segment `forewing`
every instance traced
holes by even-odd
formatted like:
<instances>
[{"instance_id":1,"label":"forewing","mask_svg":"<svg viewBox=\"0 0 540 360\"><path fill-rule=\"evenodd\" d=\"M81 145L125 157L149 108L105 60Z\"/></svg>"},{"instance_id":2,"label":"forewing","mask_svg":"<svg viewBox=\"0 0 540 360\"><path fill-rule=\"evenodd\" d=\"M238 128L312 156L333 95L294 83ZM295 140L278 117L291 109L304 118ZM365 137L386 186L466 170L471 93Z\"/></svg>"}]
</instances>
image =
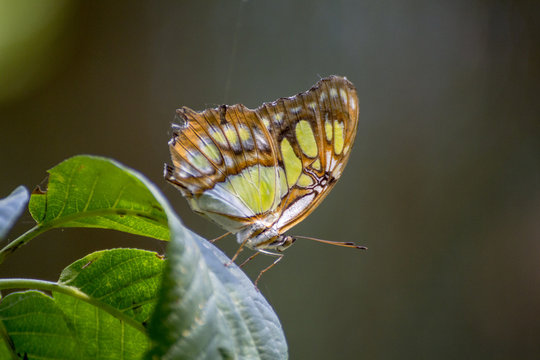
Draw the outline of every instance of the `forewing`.
<instances>
[{"instance_id":1,"label":"forewing","mask_svg":"<svg viewBox=\"0 0 540 360\"><path fill-rule=\"evenodd\" d=\"M288 192L279 205L279 217L276 224L281 234L306 217L324 198L340 177L349 157L357 130L358 120L358 101L356 89L345 77L331 76L320 81L308 91L289 98L283 98L271 103L263 104L256 112L263 119L268 119L270 131L276 143L279 164L285 169Z\"/></svg>"}]
</instances>

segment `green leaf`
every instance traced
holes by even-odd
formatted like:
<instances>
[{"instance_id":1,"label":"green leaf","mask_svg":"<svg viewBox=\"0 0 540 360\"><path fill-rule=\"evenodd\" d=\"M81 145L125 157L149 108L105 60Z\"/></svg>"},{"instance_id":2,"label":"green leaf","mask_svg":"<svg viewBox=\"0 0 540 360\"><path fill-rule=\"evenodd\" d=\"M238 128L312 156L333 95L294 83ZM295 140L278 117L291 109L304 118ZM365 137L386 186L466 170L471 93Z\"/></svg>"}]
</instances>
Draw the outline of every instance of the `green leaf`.
<instances>
[{"instance_id":1,"label":"green leaf","mask_svg":"<svg viewBox=\"0 0 540 360\"><path fill-rule=\"evenodd\" d=\"M58 306L62 311L74 335L77 338L79 346L79 352L83 353L84 357L80 356L77 358L94 359L139 359L145 352L148 348L149 344L148 338L146 334L118 319L98 306L85 302L68 295L54 292L54 298Z\"/></svg>"},{"instance_id":2,"label":"green leaf","mask_svg":"<svg viewBox=\"0 0 540 360\"><path fill-rule=\"evenodd\" d=\"M202 238L184 228L175 216L169 216L172 236L167 252L168 258L160 298L149 328L149 333L154 343L152 351L148 354L148 358L157 359L281 359L287 359L287 346L279 320L271 307L243 272L236 265L224 266L230 260L218 249Z\"/></svg>"},{"instance_id":3,"label":"green leaf","mask_svg":"<svg viewBox=\"0 0 540 360\"><path fill-rule=\"evenodd\" d=\"M0 304L0 318L8 332L9 336L15 347L15 352L22 358L34 359L38 358L61 359L80 359L77 341L73 332L65 318L62 310L51 297L37 291L29 291L18 293L13 293L5 297Z\"/></svg>"},{"instance_id":4,"label":"green leaf","mask_svg":"<svg viewBox=\"0 0 540 360\"><path fill-rule=\"evenodd\" d=\"M114 250L99 251L91 254L75 262L62 271L58 284L74 287L106 304L110 305L131 317L138 322L142 324L146 323L154 309L161 280L164 262L163 258L156 253L137 249L112 249Z\"/></svg>"},{"instance_id":5,"label":"green leaf","mask_svg":"<svg viewBox=\"0 0 540 360\"><path fill-rule=\"evenodd\" d=\"M150 259L161 261L156 255L146 256L134 250L114 250L92 254L74 263L64 270L58 284L51 284L40 289L52 291L54 305L61 310L67 325L77 342L80 358L119 358L121 354L141 354L148 349L147 357L154 359L287 359L287 345L278 318L270 306L243 272L236 265L224 266L230 260L213 245L185 228L156 187L141 175L113 161L89 156L78 156L61 163L50 171L49 187L45 193L32 195L29 208L41 231L55 227L78 226L102 227L166 239L172 238L168 251L168 260L162 268L161 289L156 294L158 267ZM29 352L35 344L28 338L26 343L15 342L16 351ZM34 286L32 281L12 280L12 287L23 288ZM151 347L147 348L148 337L144 336L147 320L150 324L148 333ZM114 344L123 344L113 349L111 353L106 350ZM0 279L0 289L6 288L4 280ZM155 303L155 311L148 321ZM4 300L0 305L0 309L4 309ZM23 238L28 240L34 233Z\"/></svg>"},{"instance_id":6,"label":"green leaf","mask_svg":"<svg viewBox=\"0 0 540 360\"><path fill-rule=\"evenodd\" d=\"M148 350L149 342L144 326L153 311L156 301L164 260L155 253L136 249L115 249L93 253L73 263L62 272L58 284L50 284L43 290L52 290L52 298L40 292L32 291L10 294L0 304L0 320L5 327L8 336L12 343L16 353L27 354L29 358L86 359L138 359ZM50 340L59 336L63 338L62 343Z\"/></svg>"},{"instance_id":7,"label":"green leaf","mask_svg":"<svg viewBox=\"0 0 540 360\"><path fill-rule=\"evenodd\" d=\"M0 199L0 240L4 238L23 211L28 201L29 196L28 192L25 187L19 186L7 197L3 199Z\"/></svg>"},{"instance_id":8,"label":"green leaf","mask_svg":"<svg viewBox=\"0 0 540 360\"><path fill-rule=\"evenodd\" d=\"M4 340L6 341L0 342L0 359L13 359L17 360L19 359L16 355L16 354L12 352L8 345L9 341L8 342L9 339Z\"/></svg>"},{"instance_id":9,"label":"green leaf","mask_svg":"<svg viewBox=\"0 0 540 360\"><path fill-rule=\"evenodd\" d=\"M41 359L45 358L56 359L138 359L145 351L148 345L148 340L145 334L121 321L102 309L79 299L60 293L55 293L53 298L37 291L28 291L24 292L13 293L5 297L0 305L0 317L15 348L14 352L29 359Z\"/></svg>"},{"instance_id":10,"label":"green leaf","mask_svg":"<svg viewBox=\"0 0 540 360\"><path fill-rule=\"evenodd\" d=\"M92 227L110 229L151 237L168 241L169 236L166 213L141 179L141 175L134 171L114 161L98 157L81 155L73 157L63 162L49 170L48 189L44 192L35 191L31 197L29 207L30 212L35 221L42 227Z\"/></svg>"},{"instance_id":11,"label":"green leaf","mask_svg":"<svg viewBox=\"0 0 540 360\"><path fill-rule=\"evenodd\" d=\"M185 228L162 194L147 180L141 176L141 180L146 184L167 215L172 238L167 250L167 262L164 270L163 279L156 309L150 321L149 334L154 345L146 358L159 359L288 359L286 340L278 318L270 305L241 269L234 264L224 266L231 261L226 255L208 241Z\"/></svg>"}]
</instances>

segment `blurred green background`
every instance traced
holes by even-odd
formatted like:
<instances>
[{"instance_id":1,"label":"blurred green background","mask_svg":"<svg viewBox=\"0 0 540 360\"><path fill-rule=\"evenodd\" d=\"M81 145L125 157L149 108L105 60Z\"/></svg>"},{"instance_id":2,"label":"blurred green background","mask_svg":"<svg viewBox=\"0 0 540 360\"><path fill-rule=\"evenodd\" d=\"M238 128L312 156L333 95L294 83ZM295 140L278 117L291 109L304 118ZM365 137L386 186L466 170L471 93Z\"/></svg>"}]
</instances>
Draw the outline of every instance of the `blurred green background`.
<instances>
[{"instance_id":1,"label":"blurred green background","mask_svg":"<svg viewBox=\"0 0 540 360\"><path fill-rule=\"evenodd\" d=\"M322 75L346 75L359 89L360 123L354 150L343 178L317 210L289 233L340 241L354 241L370 248L366 253L300 240L288 250L283 261L263 277L259 286L282 320L292 359L483 359L538 358L540 354L540 63L539 1L277 1L186 1L138 2L0 1L0 120L1 198L22 183L31 189L45 178L46 170L69 156L85 153L111 157L146 174L167 195L187 226L210 239L222 234L222 230L191 212L181 195L162 179L163 162L169 162L167 142L175 109L183 105L197 109L241 102L250 107L309 89ZM89 252L103 248L136 246L163 252L167 244L109 231L69 229L49 232L15 253L0 268L0 275L56 280L62 268ZM252 277L274 259L259 257L246 267ZM33 225L27 213L11 234L11 239ZM221 240L218 245L231 255L237 249L234 238Z\"/></svg>"}]
</instances>

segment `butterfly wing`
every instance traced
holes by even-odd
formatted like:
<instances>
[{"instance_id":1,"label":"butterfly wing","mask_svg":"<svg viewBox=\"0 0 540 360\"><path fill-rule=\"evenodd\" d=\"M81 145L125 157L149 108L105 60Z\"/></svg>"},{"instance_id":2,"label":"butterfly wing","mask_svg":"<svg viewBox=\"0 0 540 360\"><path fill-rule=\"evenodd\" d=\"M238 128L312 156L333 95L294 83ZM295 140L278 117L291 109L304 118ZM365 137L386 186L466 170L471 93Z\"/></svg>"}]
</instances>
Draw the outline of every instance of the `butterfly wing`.
<instances>
[{"instance_id":1,"label":"butterfly wing","mask_svg":"<svg viewBox=\"0 0 540 360\"><path fill-rule=\"evenodd\" d=\"M357 93L352 83L343 77L333 76L321 80L308 91L289 98L284 98L270 104L265 104L256 110L262 118L272 119L270 129L279 151L279 164L285 169L287 184L287 194L278 206L279 217L276 221L280 233L285 232L312 212L330 191L340 177L348 160L357 130L358 122L358 102Z\"/></svg>"},{"instance_id":2,"label":"butterfly wing","mask_svg":"<svg viewBox=\"0 0 540 360\"><path fill-rule=\"evenodd\" d=\"M253 223L254 219L275 211L281 200L281 182L278 169L278 161L271 136L254 111L242 105L224 106L197 112L185 107L177 110L177 125L173 125L173 137L169 143L173 166L167 166L165 176L168 181L179 188L190 204L194 211L206 216L233 233Z\"/></svg>"},{"instance_id":3,"label":"butterfly wing","mask_svg":"<svg viewBox=\"0 0 540 360\"><path fill-rule=\"evenodd\" d=\"M343 77L332 76L320 81L307 92L265 104L254 110L249 109L242 105L224 106L197 112L185 107L177 110L177 125L173 125L173 137L169 143L173 165L166 167L166 179L179 188L194 210L208 217L233 233L237 232L259 221L269 226L276 225L281 234L308 215L326 195L340 177L349 155L356 131L358 118L358 102L355 87Z\"/></svg>"}]
</instances>

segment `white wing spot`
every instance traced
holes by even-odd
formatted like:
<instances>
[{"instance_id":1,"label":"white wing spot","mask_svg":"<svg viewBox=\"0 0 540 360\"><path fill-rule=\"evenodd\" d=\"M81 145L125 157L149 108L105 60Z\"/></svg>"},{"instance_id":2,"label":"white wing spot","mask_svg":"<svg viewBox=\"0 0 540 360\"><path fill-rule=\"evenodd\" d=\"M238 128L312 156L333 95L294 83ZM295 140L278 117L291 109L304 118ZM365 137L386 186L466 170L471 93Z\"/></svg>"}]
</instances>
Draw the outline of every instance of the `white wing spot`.
<instances>
[{"instance_id":1,"label":"white wing spot","mask_svg":"<svg viewBox=\"0 0 540 360\"><path fill-rule=\"evenodd\" d=\"M351 96L350 101L350 107L354 110L356 110L356 101L353 96L352 98Z\"/></svg>"},{"instance_id":2,"label":"white wing spot","mask_svg":"<svg viewBox=\"0 0 540 360\"><path fill-rule=\"evenodd\" d=\"M235 162L233 157L231 156L225 156L224 158L225 162L225 166L228 168L233 168L235 166Z\"/></svg>"},{"instance_id":3,"label":"white wing spot","mask_svg":"<svg viewBox=\"0 0 540 360\"><path fill-rule=\"evenodd\" d=\"M212 128L210 132L210 136L221 146L223 147L227 147L227 142L224 136L221 132L222 131Z\"/></svg>"},{"instance_id":4,"label":"white wing spot","mask_svg":"<svg viewBox=\"0 0 540 360\"><path fill-rule=\"evenodd\" d=\"M291 111L292 113L297 114L301 111L302 107L300 106L298 106L291 109Z\"/></svg>"},{"instance_id":5,"label":"white wing spot","mask_svg":"<svg viewBox=\"0 0 540 360\"><path fill-rule=\"evenodd\" d=\"M349 104L348 103L348 97L346 91L344 89L340 89L339 92L342 100L345 105Z\"/></svg>"},{"instance_id":6,"label":"white wing spot","mask_svg":"<svg viewBox=\"0 0 540 360\"><path fill-rule=\"evenodd\" d=\"M214 162L218 164L221 163L221 157L220 153L218 149L210 139L210 138L206 137L202 137L200 140L198 148L208 157Z\"/></svg>"},{"instance_id":7,"label":"white wing spot","mask_svg":"<svg viewBox=\"0 0 540 360\"><path fill-rule=\"evenodd\" d=\"M281 125L283 118L283 113L279 112L274 115L274 121L277 125Z\"/></svg>"},{"instance_id":8,"label":"white wing spot","mask_svg":"<svg viewBox=\"0 0 540 360\"><path fill-rule=\"evenodd\" d=\"M264 117L263 116L262 121L263 123L266 128L269 129L270 127L270 122L268 118Z\"/></svg>"},{"instance_id":9,"label":"white wing spot","mask_svg":"<svg viewBox=\"0 0 540 360\"><path fill-rule=\"evenodd\" d=\"M204 174L211 174L214 172L214 168L212 167L210 163L205 156L201 153L197 151L196 153L189 153L188 158L189 162L197 169Z\"/></svg>"},{"instance_id":10,"label":"white wing spot","mask_svg":"<svg viewBox=\"0 0 540 360\"><path fill-rule=\"evenodd\" d=\"M198 177L202 175L198 170L183 160L181 160L178 165L178 172L179 176L185 178L194 177Z\"/></svg>"},{"instance_id":11,"label":"white wing spot","mask_svg":"<svg viewBox=\"0 0 540 360\"><path fill-rule=\"evenodd\" d=\"M280 228L286 225L292 219L299 215L308 205L312 202L315 195L313 192L304 196L296 201L285 210L280 218L277 223L277 227Z\"/></svg>"},{"instance_id":12,"label":"white wing spot","mask_svg":"<svg viewBox=\"0 0 540 360\"><path fill-rule=\"evenodd\" d=\"M332 168L333 170L335 164L335 160L333 156L333 152L331 151L327 151L326 154L327 159L331 160L326 162L326 169L324 169L328 172L332 171Z\"/></svg>"},{"instance_id":13,"label":"white wing spot","mask_svg":"<svg viewBox=\"0 0 540 360\"><path fill-rule=\"evenodd\" d=\"M330 91L330 96L334 98L337 97L338 94L337 89L333 88L331 88Z\"/></svg>"},{"instance_id":14,"label":"white wing spot","mask_svg":"<svg viewBox=\"0 0 540 360\"><path fill-rule=\"evenodd\" d=\"M262 132L258 129L253 129L254 135L255 135L255 139L257 143L257 147L264 150L270 150L269 144L268 143L265 137Z\"/></svg>"}]
</instances>

